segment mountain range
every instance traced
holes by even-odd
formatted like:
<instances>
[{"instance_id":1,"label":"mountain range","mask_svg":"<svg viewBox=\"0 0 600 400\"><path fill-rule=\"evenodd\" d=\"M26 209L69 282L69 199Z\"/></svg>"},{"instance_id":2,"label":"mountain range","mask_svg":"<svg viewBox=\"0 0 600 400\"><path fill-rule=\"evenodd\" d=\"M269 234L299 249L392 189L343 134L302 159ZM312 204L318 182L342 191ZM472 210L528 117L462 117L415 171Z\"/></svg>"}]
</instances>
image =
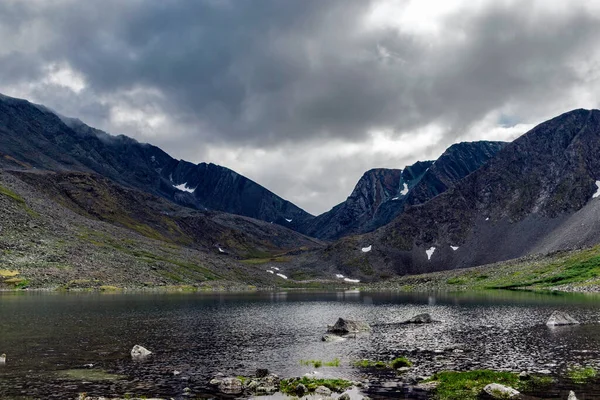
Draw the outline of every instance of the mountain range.
<instances>
[{"instance_id":1,"label":"mountain range","mask_svg":"<svg viewBox=\"0 0 600 400\"><path fill-rule=\"evenodd\" d=\"M365 172L347 199L329 211L315 217L255 182L223 166L177 160L157 147L123 136L113 136L29 101L0 96L0 197L3 213L0 232L4 266L19 273L3 280L40 287L52 284L70 285L79 280L97 285L182 285L238 283L265 286L303 284L342 279L376 281L394 276L474 266L530 255L593 245L600 242L600 200L596 199L600 185L600 162L597 158L600 143L600 110L574 110L539 125L511 143L482 141L452 144L436 161L421 161L401 169L373 169ZM82 249L103 264L99 278Z\"/></svg>"}]
</instances>

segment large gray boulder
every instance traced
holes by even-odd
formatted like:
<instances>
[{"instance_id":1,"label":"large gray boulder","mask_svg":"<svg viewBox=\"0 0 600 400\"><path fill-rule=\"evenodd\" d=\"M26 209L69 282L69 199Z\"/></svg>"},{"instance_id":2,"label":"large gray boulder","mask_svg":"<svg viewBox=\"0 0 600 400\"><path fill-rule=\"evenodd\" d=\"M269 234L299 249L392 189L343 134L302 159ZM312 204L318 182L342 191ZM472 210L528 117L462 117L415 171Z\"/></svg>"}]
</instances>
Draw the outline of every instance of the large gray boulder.
<instances>
[{"instance_id":1,"label":"large gray boulder","mask_svg":"<svg viewBox=\"0 0 600 400\"><path fill-rule=\"evenodd\" d=\"M327 332L339 335L344 335L350 333L355 333L368 331L372 330L369 324L363 321L343 319L344 318L339 318L337 322L333 326L329 326Z\"/></svg>"},{"instance_id":2,"label":"large gray boulder","mask_svg":"<svg viewBox=\"0 0 600 400\"><path fill-rule=\"evenodd\" d=\"M429 323L436 322L432 318L430 314L426 313L422 313L415 316L403 322L406 324L418 324Z\"/></svg>"},{"instance_id":3,"label":"large gray boulder","mask_svg":"<svg viewBox=\"0 0 600 400\"><path fill-rule=\"evenodd\" d=\"M485 386L483 390L490 396L495 399L499 399L516 398L521 394L516 389L496 383L492 383Z\"/></svg>"},{"instance_id":4,"label":"large gray boulder","mask_svg":"<svg viewBox=\"0 0 600 400\"><path fill-rule=\"evenodd\" d=\"M549 318L546 325L551 326L570 325L579 324L579 321L578 321L566 313L559 311L554 311Z\"/></svg>"},{"instance_id":5,"label":"large gray boulder","mask_svg":"<svg viewBox=\"0 0 600 400\"><path fill-rule=\"evenodd\" d=\"M243 390L242 382L239 378L228 377L227 378L223 378L219 384L219 389L222 393L229 394L241 394Z\"/></svg>"}]
</instances>

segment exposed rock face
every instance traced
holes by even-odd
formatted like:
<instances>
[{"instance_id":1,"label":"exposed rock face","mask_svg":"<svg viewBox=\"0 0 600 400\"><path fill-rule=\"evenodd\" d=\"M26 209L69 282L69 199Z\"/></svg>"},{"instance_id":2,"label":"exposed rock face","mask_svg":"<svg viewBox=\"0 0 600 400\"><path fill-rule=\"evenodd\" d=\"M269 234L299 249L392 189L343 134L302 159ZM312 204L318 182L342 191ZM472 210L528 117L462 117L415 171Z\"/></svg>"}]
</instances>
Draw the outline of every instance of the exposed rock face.
<instances>
[{"instance_id":1,"label":"exposed rock face","mask_svg":"<svg viewBox=\"0 0 600 400\"><path fill-rule=\"evenodd\" d=\"M134 358L143 358L148 356L152 354L152 352L145 348L139 345L135 345L132 349L131 352L131 356Z\"/></svg>"},{"instance_id":2,"label":"exposed rock face","mask_svg":"<svg viewBox=\"0 0 600 400\"><path fill-rule=\"evenodd\" d=\"M520 392L510 387L495 383L491 383L484 387L484 392L490 396L495 399L500 399L515 398L519 396Z\"/></svg>"},{"instance_id":3,"label":"exposed rock face","mask_svg":"<svg viewBox=\"0 0 600 400\"><path fill-rule=\"evenodd\" d=\"M571 325L579 324L579 322L568 314L564 312L558 311L554 311L549 318L546 325L550 326Z\"/></svg>"},{"instance_id":4,"label":"exposed rock face","mask_svg":"<svg viewBox=\"0 0 600 400\"><path fill-rule=\"evenodd\" d=\"M300 231L314 237L325 239L335 239L352 234L368 232L387 224L403 211L406 204L414 205L423 203L445 191L458 181L479 168L505 146L505 142L495 142L482 141L478 142L453 144L438 160L418 162L403 169L373 169L365 172L346 201L338 205L328 212L318 216L299 227Z\"/></svg>"},{"instance_id":5,"label":"exposed rock face","mask_svg":"<svg viewBox=\"0 0 600 400\"><path fill-rule=\"evenodd\" d=\"M415 316L409 319L404 322L406 324L419 324L430 323L435 322L432 318L430 314L426 313L422 313Z\"/></svg>"},{"instance_id":6,"label":"exposed rock face","mask_svg":"<svg viewBox=\"0 0 600 400\"><path fill-rule=\"evenodd\" d=\"M62 117L42 106L32 104L27 101L2 96L0 100L0 136L3 145L0 151L0 167L29 169L33 168L60 171L66 170L98 173L119 183L130 186L161 196L185 206L201 209L207 208L246 216L292 227L313 217L309 214L249 179L221 166L203 163L197 165L174 159L158 147L138 142L126 136L113 136L88 126L76 119Z\"/></svg>"},{"instance_id":7,"label":"exposed rock face","mask_svg":"<svg viewBox=\"0 0 600 400\"><path fill-rule=\"evenodd\" d=\"M355 333L369 331L371 330L370 326L365 321L350 320L339 318L335 325L328 327L328 333L343 335L350 333Z\"/></svg>"}]
</instances>

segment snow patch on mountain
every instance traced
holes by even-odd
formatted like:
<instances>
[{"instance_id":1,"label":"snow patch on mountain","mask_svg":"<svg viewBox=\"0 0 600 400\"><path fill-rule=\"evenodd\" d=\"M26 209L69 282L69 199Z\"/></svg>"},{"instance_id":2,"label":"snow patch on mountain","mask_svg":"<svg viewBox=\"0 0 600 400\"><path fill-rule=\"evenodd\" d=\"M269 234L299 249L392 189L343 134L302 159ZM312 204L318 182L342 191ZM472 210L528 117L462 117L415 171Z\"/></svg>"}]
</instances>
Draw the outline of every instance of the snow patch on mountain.
<instances>
[{"instance_id":1,"label":"snow patch on mountain","mask_svg":"<svg viewBox=\"0 0 600 400\"><path fill-rule=\"evenodd\" d=\"M367 246L369 247L365 247L361 249L363 253L366 253L371 251L372 249L372 245Z\"/></svg>"},{"instance_id":2,"label":"snow patch on mountain","mask_svg":"<svg viewBox=\"0 0 600 400\"><path fill-rule=\"evenodd\" d=\"M450 246L453 251L455 251L459 249L459 247L457 246Z\"/></svg>"},{"instance_id":3,"label":"snow patch on mountain","mask_svg":"<svg viewBox=\"0 0 600 400\"><path fill-rule=\"evenodd\" d=\"M287 280L288 278L287 276L280 273L277 273L276 275L282 278Z\"/></svg>"},{"instance_id":4,"label":"snow patch on mountain","mask_svg":"<svg viewBox=\"0 0 600 400\"><path fill-rule=\"evenodd\" d=\"M194 193L194 192L196 188L194 188L192 189L187 187L187 182L179 185L173 185L175 188L181 191L185 191L190 193Z\"/></svg>"},{"instance_id":5,"label":"snow patch on mountain","mask_svg":"<svg viewBox=\"0 0 600 400\"><path fill-rule=\"evenodd\" d=\"M361 281L357 279L344 278L344 281L354 283L358 283Z\"/></svg>"},{"instance_id":6,"label":"snow patch on mountain","mask_svg":"<svg viewBox=\"0 0 600 400\"><path fill-rule=\"evenodd\" d=\"M593 194L593 198L596 198L600 196L600 181L596 181L595 183L597 187L597 189L595 193Z\"/></svg>"},{"instance_id":7,"label":"snow patch on mountain","mask_svg":"<svg viewBox=\"0 0 600 400\"><path fill-rule=\"evenodd\" d=\"M408 186L405 182L403 185L403 190L399 193L404 196L409 192Z\"/></svg>"},{"instance_id":8,"label":"snow patch on mountain","mask_svg":"<svg viewBox=\"0 0 600 400\"><path fill-rule=\"evenodd\" d=\"M293 219L289 219L285 218L285 220L289 223L291 223Z\"/></svg>"},{"instance_id":9,"label":"snow patch on mountain","mask_svg":"<svg viewBox=\"0 0 600 400\"><path fill-rule=\"evenodd\" d=\"M337 277L335 278L342 279L344 278L344 275L340 274L336 274L335 276Z\"/></svg>"},{"instance_id":10,"label":"snow patch on mountain","mask_svg":"<svg viewBox=\"0 0 600 400\"><path fill-rule=\"evenodd\" d=\"M429 260L430 260L432 256L436 249L435 247L432 247L428 249L427 248L426 252L428 259Z\"/></svg>"}]
</instances>

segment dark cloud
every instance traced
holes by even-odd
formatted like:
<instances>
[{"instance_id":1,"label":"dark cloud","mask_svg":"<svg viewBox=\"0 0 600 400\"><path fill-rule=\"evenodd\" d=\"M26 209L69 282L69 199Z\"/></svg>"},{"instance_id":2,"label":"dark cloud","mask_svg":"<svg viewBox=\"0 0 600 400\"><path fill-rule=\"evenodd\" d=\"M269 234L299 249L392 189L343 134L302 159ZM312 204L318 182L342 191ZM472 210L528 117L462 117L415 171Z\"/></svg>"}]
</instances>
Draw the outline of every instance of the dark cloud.
<instances>
[{"instance_id":1,"label":"dark cloud","mask_svg":"<svg viewBox=\"0 0 600 400\"><path fill-rule=\"evenodd\" d=\"M66 0L53 2L0 2L0 84L62 112L109 131L129 134L165 147L176 157L227 163L293 200L310 196L313 209L323 210L350 192L349 176L354 180L367 168L382 166L401 167L420 158L434 157L459 138L475 138L473 131L498 125L536 122L578 106L597 107L598 69L600 54L595 45L600 37L600 10L591 11L582 0L566 6L559 2L487 2L478 7L460 6L444 15L425 15L423 22L434 26L431 31L419 29L412 19L395 26L393 14L387 21L367 23L366 18L379 0L231 1ZM421 134L433 126L439 128L439 138L416 147L413 153L396 156L379 152L368 146L373 131L385 131L398 138ZM282 155L282 166L294 156L293 146L307 150L327 147L332 151L310 159L314 165L301 165L301 156L292 171L280 166L275 172L252 165L243 150L263 149ZM48 66L69 68L86 82L83 89L74 91L48 79ZM339 154L339 143L363 144L365 150ZM291 177L300 171L302 185L289 185ZM337 184L323 185L323 179L336 180Z\"/></svg>"}]
</instances>

